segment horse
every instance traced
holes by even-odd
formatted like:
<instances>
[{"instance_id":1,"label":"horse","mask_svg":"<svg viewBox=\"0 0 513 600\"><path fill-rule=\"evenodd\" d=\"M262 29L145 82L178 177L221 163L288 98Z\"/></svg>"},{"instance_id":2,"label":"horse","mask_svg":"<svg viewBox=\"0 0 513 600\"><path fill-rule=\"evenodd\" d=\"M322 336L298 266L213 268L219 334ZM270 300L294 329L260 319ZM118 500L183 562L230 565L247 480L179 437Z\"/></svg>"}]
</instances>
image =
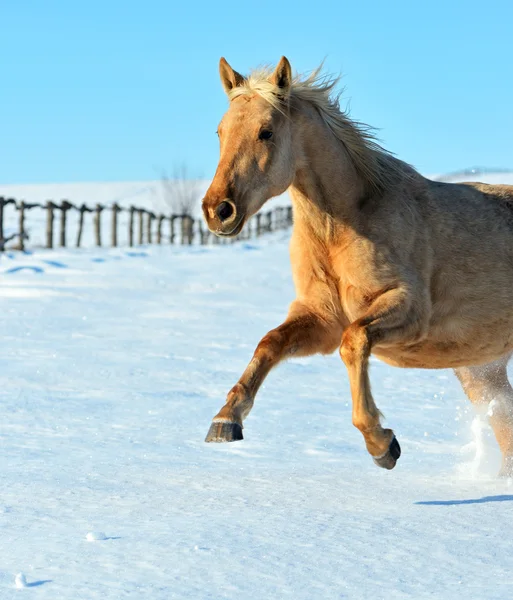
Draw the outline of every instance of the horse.
<instances>
[{"instance_id":1,"label":"horse","mask_svg":"<svg viewBox=\"0 0 513 600\"><path fill-rule=\"evenodd\" d=\"M491 404L490 422L502 454L501 476L513 476L513 389L507 377L507 363L513 351L513 186L476 183L447 183L430 180L380 146L371 128L354 120L340 108L339 94L334 93L338 78L316 69L307 76L293 75L289 61L283 56L274 70L265 67L243 77L221 57L219 69L222 83L230 104L219 125L220 159L215 175L201 203L208 229L220 237L235 237L267 200L288 190L293 204L293 226L289 248L296 296L283 323L262 337L245 372L228 394L225 404L213 419L205 442L230 442L243 439L242 424L252 408L257 391L271 369L286 358L331 353L338 349L349 376L352 401L352 423L363 435L368 452L379 467L393 469L402 451L392 429L381 427L381 416L371 392L368 361L371 354L392 366L433 369L453 368L472 404Z\"/></svg>"}]
</instances>

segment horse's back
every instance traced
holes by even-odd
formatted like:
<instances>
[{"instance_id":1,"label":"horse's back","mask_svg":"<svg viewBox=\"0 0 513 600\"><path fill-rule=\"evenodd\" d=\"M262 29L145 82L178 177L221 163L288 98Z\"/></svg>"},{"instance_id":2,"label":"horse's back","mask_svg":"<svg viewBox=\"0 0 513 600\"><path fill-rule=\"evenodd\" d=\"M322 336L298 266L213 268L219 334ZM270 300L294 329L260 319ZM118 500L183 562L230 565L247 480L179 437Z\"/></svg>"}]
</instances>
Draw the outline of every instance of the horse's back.
<instances>
[{"instance_id":1,"label":"horse's back","mask_svg":"<svg viewBox=\"0 0 513 600\"><path fill-rule=\"evenodd\" d=\"M428 180L426 199L422 198L418 204L433 238L434 252L441 255L446 266L454 262L451 258L468 262L467 257L478 268L491 260L493 265L502 257L506 258L505 266L510 266L507 259L509 255L513 258L513 185L493 185L476 182L454 183L433 182Z\"/></svg>"},{"instance_id":2,"label":"horse's back","mask_svg":"<svg viewBox=\"0 0 513 600\"><path fill-rule=\"evenodd\" d=\"M496 221L501 225L503 220L507 226L513 225L513 185L499 184L489 184L478 182L444 183L427 180L429 186L428 193L431 198L435 200L436 204L442 208L444 213L452 213L462 222L482 223L485 227Z\"/></svg>"},{"instance_id":3,"label":"horse's back","mask_svg":"<svg viewBox=\"0 0 513 600\"><path fill-rule=\"evenodd\" d=\"M490 184L479 182L462 182L462 185L468 186L482 193L493 201L505 202L512 204L513 209L513 185L501 184Z\"/></svg>"}]
</instances>

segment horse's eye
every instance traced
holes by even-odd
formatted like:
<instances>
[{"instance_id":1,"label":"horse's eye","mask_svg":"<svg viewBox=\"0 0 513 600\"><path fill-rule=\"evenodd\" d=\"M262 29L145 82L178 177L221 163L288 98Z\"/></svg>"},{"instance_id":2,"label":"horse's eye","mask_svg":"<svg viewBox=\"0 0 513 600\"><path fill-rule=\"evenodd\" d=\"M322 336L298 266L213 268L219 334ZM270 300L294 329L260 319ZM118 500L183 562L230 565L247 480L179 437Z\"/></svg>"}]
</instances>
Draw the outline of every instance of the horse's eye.
<instances>
[{"instance_id":1,"label":"horse's eye","mask_svg":"<svg viewBox=\"0 0 513 600\"><path fill-rule=\"evenodd\" d=\"M265 130L260 131L259 135L259 139L262 140L267 140L271 139L273 134L272 131L263 129Z\"/></svg>"}]
</instances>

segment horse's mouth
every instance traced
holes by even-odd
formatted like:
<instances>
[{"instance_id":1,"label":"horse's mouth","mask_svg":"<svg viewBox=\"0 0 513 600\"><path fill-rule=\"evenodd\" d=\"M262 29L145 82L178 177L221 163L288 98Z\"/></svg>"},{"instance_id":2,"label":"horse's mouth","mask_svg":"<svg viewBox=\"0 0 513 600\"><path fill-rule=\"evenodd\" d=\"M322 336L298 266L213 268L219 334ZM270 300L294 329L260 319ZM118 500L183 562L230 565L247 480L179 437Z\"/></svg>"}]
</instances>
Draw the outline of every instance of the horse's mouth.
<instances>
[{"instance_id":1,"label":"horse's mouth","mask_svg":"<svg viewBox=\"0 0 513 600\"><path fill-rule=\"evenodd\" d=\"M233 229L231 231L227 232L216 231L213 233L219 237L234 237L238 235L241 231L244 225L245 221L245 219L243 215L237 222Z\"/></svg>"}]
</instances>

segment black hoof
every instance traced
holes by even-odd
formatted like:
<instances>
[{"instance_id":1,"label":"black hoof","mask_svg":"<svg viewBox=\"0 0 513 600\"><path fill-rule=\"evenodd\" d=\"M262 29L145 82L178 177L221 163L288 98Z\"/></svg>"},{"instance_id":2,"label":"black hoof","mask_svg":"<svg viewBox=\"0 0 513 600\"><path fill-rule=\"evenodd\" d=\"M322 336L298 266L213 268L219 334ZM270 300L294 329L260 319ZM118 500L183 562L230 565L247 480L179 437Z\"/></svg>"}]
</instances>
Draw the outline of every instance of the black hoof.
<instances>
[{"instance_id":1,"label":"black hoof","mask_svg":"<svg viewBox=\"0 0 513 600\"><path fill-rule=\"evenodd\" d=\"M237 441L243 439L242 428L239 424L230 422L212 422L208 433L205 439L205 442L210 442L220 443Z\"/></svg>"},{"instance_id":2,"label":"black hoof","mask_svg":"<svg viewBox=\"0 0 513 600\"><path fill-rule=\"evenodd\" d=\"M388 451L381 457L377 458L373 457L375 464L382 468L389 470L393 469L395 465L401 454L401 449L399 444L395 436L394 436L390 444Z\"/></svg>"}]
</instances>

